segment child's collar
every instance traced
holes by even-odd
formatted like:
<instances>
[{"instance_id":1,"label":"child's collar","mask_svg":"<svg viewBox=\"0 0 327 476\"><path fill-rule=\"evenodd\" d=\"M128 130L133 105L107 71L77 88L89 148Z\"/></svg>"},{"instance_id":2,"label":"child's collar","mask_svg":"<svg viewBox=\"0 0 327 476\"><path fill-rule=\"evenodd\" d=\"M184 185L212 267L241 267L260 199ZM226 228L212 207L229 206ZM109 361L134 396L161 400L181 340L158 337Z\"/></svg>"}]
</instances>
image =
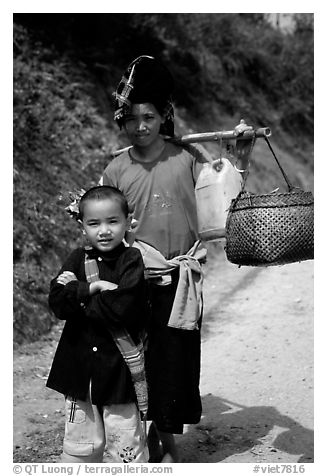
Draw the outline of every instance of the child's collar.
<instances>
[{"instance_id":1,"label":"child's collar","mask_svg":"<svg viewBox=\"0 0 327 476\"><path fill-rule=\"evenodd\" d=\"M89 245L85 245L84 249L89 258L94 259L102 258L105 261L109 261L116 258L121 255L125 248L125 245L121 242L117 247L110 251L104 252L102 252L93 247Z\"/></svg>"}]
</instances>

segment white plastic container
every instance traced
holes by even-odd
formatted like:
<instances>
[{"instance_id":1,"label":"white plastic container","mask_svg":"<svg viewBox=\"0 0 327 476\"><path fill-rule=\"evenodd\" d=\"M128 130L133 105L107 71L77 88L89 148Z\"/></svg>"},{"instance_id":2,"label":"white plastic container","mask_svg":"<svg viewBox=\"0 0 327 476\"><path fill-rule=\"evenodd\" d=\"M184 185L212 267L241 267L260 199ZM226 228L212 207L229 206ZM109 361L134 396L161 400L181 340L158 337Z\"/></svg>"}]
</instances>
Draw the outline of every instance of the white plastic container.
<instances>
[{"instance_id":1,"label":"white plastic container","mask_svg":"<svg viewBox=\"0 0 327 476\"><path fill-rule=\"evenodd\" d=\"M195 189L198 223L198 230L200 238L205 241L210 241L222 239L225 235L225 228L228 211L232 199L236 197L241 190L242 184L242 178L241 173L237 172L229 160L225 158L221 158L221 164L213 165L213 163L205 163L196 183Z\"/></svg>"}]
</instances>

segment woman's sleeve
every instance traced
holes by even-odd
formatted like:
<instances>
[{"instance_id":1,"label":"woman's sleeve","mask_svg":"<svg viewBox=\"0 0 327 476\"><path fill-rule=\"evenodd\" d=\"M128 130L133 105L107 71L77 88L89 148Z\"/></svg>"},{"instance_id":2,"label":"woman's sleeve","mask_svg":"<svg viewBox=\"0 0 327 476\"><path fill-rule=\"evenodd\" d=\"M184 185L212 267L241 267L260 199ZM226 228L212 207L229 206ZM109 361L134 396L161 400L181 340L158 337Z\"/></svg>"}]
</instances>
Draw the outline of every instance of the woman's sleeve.
<instances>
[{"instance_id":1,"label":"woman's sleeve","mask_svg":"<svg viewBox=\"0 0 327 476\"><path fill-rule=\"evenodd\" d=\"M85 309L86 316L92 319L98 319L109 325L127 326L135 324L138 317L139 317L141 308L145 302L144 264L140 252L133 248L129 248L121 258L120 267L120 277L117 289L103 291L92 296Z\"/></svg>"},{"instance_id":2,"label":"woman's sleeve","mask_svg":"<svg viewBox=\"0 0 327 476\"><path fill-rule=\"evenodd\" d=\"M89 299L89 284L83 280L81 280L82 277L80 264L85 252L81 249L77 249L71 253L61 268L57 276L50 282L50 291L48 301L50 307L58 319L65 320L75 317L81 313L85 304ZM65 271L69 271L74 273L78 280L71 281L65 285L57 283L57 277Z\"/></svg>"}]
</instances>

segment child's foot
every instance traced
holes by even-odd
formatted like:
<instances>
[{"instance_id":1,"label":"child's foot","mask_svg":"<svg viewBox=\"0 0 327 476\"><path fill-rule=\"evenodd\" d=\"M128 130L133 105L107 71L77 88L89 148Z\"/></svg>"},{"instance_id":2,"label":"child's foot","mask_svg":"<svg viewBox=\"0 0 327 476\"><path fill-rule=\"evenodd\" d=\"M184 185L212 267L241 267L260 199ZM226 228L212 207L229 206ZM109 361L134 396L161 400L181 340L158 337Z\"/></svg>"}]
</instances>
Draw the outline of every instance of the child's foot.
<instances>
[{"instance_id":1,"label":"child's foot","mask_svg":"<svg viewBox=\"0 0 327 476\"><path fill-rule=\"evenodd\" d=\"M170 453L166 453L163 457L161 461L163 463L177 463L178 461L174 459Z\"/></svg>"}]
</instances>

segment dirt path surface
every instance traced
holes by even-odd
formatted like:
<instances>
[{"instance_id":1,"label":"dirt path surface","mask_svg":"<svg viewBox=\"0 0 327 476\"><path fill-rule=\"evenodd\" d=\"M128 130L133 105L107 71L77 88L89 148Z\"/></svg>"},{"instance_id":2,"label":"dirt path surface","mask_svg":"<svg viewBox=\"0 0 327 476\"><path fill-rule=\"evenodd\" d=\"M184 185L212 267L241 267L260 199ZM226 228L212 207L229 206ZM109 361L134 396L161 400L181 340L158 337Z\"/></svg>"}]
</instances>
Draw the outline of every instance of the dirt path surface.
<instances>
[{"instance_id":1,"label":"dirt path surface","mask_svg":"<svg viewBox=\"0 0 327 476\"><path fill-rule=\"evenodd\" d=\"M203 416L199 425L189 426L183 436L177 436L182 462L258 463L310 463L313 459L313 261L268 268L238 267L227 262L223 253L216 251L216 261L207 265L205 285L205 314L203 328L201 391L203 406ZM14 352L14 462L57 462L61 449L64 422L63 397L45 387L45 382L60 333L60 326L46 338L36 343L23 346Z\"/></svg>"}]
</instances>

